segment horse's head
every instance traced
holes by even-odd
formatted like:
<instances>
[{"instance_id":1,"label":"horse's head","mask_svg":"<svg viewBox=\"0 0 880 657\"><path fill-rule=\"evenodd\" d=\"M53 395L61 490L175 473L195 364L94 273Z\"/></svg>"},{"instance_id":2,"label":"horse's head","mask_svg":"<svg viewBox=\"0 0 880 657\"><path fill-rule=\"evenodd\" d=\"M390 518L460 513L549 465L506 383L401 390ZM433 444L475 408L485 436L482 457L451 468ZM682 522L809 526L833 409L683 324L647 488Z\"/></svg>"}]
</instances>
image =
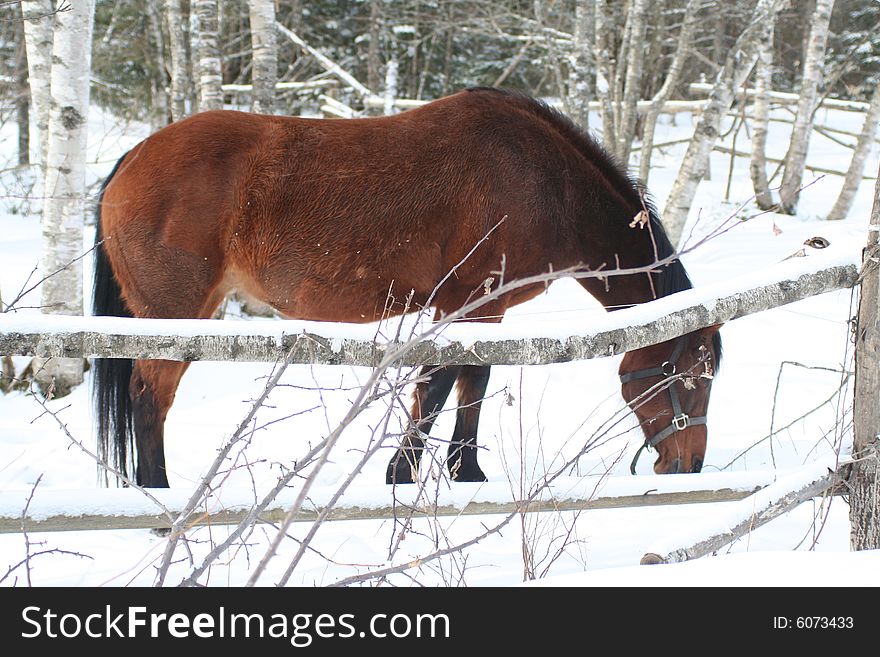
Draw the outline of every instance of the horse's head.
<instances>
[{"instance_id":1,"label":"horse's head","mask_svg":"<svg viewBox=\"0 0 880 657\"><path fill-rule=\"evenodd\" d=\"M721 355L721 343L717 325L664 342L626 353L619 368L623 397L635 413L645 433L644 447L653 447L659 453L653 469L658 474L670 474L686 472L699 472L702 468L707 442L706 418L712 379L717 370ZM633 474L640 449L630 468Z\"/></svg>"}]
</instances>

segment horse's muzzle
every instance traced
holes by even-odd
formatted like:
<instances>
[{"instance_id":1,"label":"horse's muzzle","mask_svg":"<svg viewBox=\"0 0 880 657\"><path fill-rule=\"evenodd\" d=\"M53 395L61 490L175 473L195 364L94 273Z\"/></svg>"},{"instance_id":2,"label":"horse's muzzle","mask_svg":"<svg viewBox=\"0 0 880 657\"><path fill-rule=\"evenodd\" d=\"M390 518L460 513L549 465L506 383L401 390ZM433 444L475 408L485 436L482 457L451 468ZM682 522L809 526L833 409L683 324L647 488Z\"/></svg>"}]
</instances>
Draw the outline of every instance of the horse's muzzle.
<instances>
[{"instance_id":1,"label":"horse's muzzle","mask_svg":"<svg viewBox=\"0 0 880 657\"><path fill-rule=\"evenodd\" d=\"M681 458L676 458L672 460L667 469L663 470L656 467L660 465L659 463L655 465L655 472L658 474L675 474L688 472L693 473L698 473L701 471L703 464L703 459L698 456L694 456L691 463L689 471Z\"/></svg>"}]
</instances>

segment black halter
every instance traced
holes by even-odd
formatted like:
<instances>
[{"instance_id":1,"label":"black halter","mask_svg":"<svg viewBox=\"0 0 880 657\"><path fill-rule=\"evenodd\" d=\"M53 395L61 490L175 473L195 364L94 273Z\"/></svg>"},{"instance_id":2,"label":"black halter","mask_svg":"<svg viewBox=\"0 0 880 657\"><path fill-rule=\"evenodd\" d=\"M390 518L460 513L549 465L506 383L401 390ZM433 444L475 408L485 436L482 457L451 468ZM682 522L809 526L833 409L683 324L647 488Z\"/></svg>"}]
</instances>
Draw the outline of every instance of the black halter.
<instances>
[{"instance_id":1,"label":"black halter","mask_svg":"<svg viewBox=\"0 0 880 657\"><path fill-rule=\"evenodd\" d=\"M708 422L706 416L691 417L682 411L679 399L673 382L668 386L674 414L670 425L651 438L646 440L636 453L630 467L631 474L635 474L636 465L641 452L646 448L653 448L669 436L690 426L697 425L704 425ZM635 380L657 376L667 378L676 374L676 364L684 348L686 341L686 336L682 336L677 339L672 354L668 360L663 362L661 366L622 374L620 378L622 384Z\"/></svg>"}]
</instances>

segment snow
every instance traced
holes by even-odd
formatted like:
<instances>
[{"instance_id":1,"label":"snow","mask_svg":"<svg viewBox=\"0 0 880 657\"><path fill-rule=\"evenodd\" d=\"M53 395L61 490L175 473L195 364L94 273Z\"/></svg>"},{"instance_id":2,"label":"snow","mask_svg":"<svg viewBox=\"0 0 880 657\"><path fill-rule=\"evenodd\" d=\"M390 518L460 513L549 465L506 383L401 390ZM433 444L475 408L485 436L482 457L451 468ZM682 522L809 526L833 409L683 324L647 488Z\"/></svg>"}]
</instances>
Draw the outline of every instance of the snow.
<instances>
[{"instance_id":1,"label":"snow","mask_svg":"<svg viewBox=\"0 0 880 657\"><path fill-rule=\"evenodd\" d=\"M856 313L852 291L840 290L730 322L722 328L725 355L709 408L709 445L703 474L654 476L649 455L639 462L637 476L629 476L628 466L642 439L631 414L623 413L616 375L621 356L547 366L494 367L480 426L480 462L490 481L482 485L431 480L431 500L461 510L472 502L505 502L539 486L546 471L572 459L577 464L557 479L542 499L653 494L688 490L769 488L739 501L533 514L485 537L462 553L427 562L409 573L422 585L514 586L523 583L523 544L531 547L540 580L526 586L875 586L880 584L880 552L850 552L848 506L842 497L807 502L711 555L683 564L637 566L646 552L665 553L736 526L777 492L825 471L851 444L851 378L835 396L852 364L849 319ZM828 175L808 179L797 216L756 215L746 161L737 160L726 201L728 156L714 154L711 179L699 186L686 244L727 228L683 257L696 289L657 303L667 310L712 300L747 286L767 284L830 266L859 265L874 187L865 180L847 221L825 222L843 179ZM67 397L47 403L55 419L27 394L16 392L0 397L0 519L20 517L26 503L33 518L96 513L157 513L157 506L135 490L101 489L92 459L66 435L93 449L89 390L84 384ZM292 366L257 417L255 430L237 451L210 503L215 508L247 508L343 418L370 370L355 367ZM168 418L166 450L172 489L154 494L168 508L181 509L216 453L260 393L273 366L263 363L194 363L186 373ZM321 586L375 568L402 563L474 538L504 517L460 515L416 519L392 557L388 555L402 528L390 519L325 522L288 584ZM67 551L32 558L30 577L39 586L151 585L167 539L137 529L28 533L30 544ZM451 325L442 335L445 340L581 335L657 316L654 304L609 315L572 280L554 282L545 294L512 310L499 327ZM244 319L221 322L152 320L132 327L130 321L101 318L102 330L193 335L255 333L275 338L306 331L334 338L373 339L378 328ZM23 288L39 260L39 220L17 194L0 198L0 282L5 302ZM328 501L381 432L388 403L380 399L344 432L309 492L306 508L320 507ZM145 132L142 126L121 124L97 109L90 118L89 183L95 183ZM211 568L201 581L217 587L243 584L276 532L264 524ZM340 503L369 510L396 503L383 481L390 449L382 449L345 492ZM0 317L0 330L92 329L95 319L59 320L26 310ZM658 151L649 186L661 209L686 145ZM807 162L845 171L850 151L814 133ZM194 530L189 545L196 563L231 530L225 526ZM26 544L21 534L0 534L0 573L25 558ZM657 142L685 137L693 127L687 115L680 114L659 124ZM286 541L258 584L277 582L299 545ZM820 109L818 122L853 131L860 130L858 114ZM773 123L767 155L781 158L787 146L787 126ZM436 422L434 447L444 451L455 417L446 410ZM829 239L829 248L789 259L813 235ZM170 568L167 583L175 584L190 572L183 558ZM1 152L14 154L12 126L0 130ZM416 501L414 487L396 490L397 508ZM406 415L395 407L388 432L399 433ZM280 499L287 504L296 497L301 482L296 478ZM312 525L296 522L288 532L301 539ZM393 585L414 585L406 575L390 575ZM596 444L580 458L575 457L592 436ZM21 568L2 584L22 583ZM876 147L866 171L878 170ZM37 291L19 305L37 306ZM28 359L15 358L19 372Z\"/></svg>"}]
</instances>

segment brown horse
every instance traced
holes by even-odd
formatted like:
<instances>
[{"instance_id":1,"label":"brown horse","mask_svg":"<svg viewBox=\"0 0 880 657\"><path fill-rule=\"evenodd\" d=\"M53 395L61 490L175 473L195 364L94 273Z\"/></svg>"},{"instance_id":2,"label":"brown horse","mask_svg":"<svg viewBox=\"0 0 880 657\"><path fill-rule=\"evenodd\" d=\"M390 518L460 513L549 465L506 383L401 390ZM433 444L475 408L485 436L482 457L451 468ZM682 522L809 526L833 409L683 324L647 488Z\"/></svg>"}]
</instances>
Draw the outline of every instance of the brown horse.
<instances>
[{"instance_id":1,"label":"brown horse","mask_svg":"<svg viewBox=\"0 0 880 657\"><path fill-rule=\"evenodd\" d=\"M562 114L526 96L492 89L471 89L394 116L351 120L322 120L219 111L203 112L162 129L137 145L119 161L103 186L98 208L94 314L146 318L210 318L228 293L236 288L271 305L288 318L342 322L372 322L389 313L388 299L404 299L413 291L412 308L430 303L438 317L462 307L504 261L506 280L572 267L621 269L657 266L637 274L580 279L581 285L608 309L627 307L692 287L642 189L587 135ZM680 376L718 366L721 346L717 326L626 354L621 364L622 392L642 424L648 445L657 447L657 473L700 471L705 451L709 377ZM138 484L166 488L163 425L187 362L107 359L96 361L94 371L100 449L122 469L135 460ZM460 405L449 451L448 470L457 481L485 481L477 460L476 440L480 406L489 378L489 366L425 368L415 392L411 431L388 465L388 483L413 482L426 435L456 381ZM499 321L507 309L539 294L545 287L536 284L501 296L480 310L481 321ZM398 302L389 311L399 313L405 308Z\"/></svg>"}]
</instances>

